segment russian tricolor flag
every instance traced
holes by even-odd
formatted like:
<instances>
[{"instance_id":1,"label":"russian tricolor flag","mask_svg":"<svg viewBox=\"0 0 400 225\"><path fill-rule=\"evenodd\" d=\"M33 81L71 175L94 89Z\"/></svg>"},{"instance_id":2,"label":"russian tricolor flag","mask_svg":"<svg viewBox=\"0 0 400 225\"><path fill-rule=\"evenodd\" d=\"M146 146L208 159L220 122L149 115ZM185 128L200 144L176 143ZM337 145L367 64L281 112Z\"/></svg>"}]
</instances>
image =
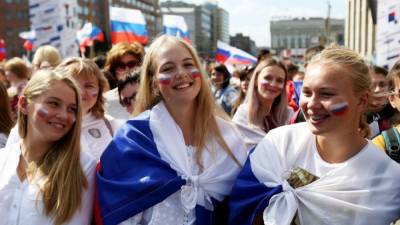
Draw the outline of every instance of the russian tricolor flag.
<instances>
[{"instance_id":1,"label":"russian tricolor flag","mask_svg":"<svg viewBox=\"0 0 400 225\"><path fill-rule=\"evenodd\" d=\"M0 39L0 61L4 60L6 59L6 55L5 42L3 39Z\"/></svg>"},{"instance_id":2,"label":"russian tricolor flag","mask_svg":"<svg viewBox=\"0 0 400 225\"><path fill-rule=\"evenodd\" d=\"M19 33L19 37L25 40L23 46L26 51L32 51L34 43L34 42L36 39L36 34L35 30L30 30L32 31L27 31Z\"/></svg>"},{"instance_id":3,"label":"russian tricolor flag","mask_svg":"<svg viewBox=\"0 0 400 225\"><path fill-rule=\"evenodd\" d=\"M256 63L257 59L253 56L246 52L242 50L229 45L223 42L219 41L217 43L216 61L221 63L228 64L243 64L245 65L252 64Z\"/></svg>"},{"instance_id":4,"label":"russian tricolor flag","mask_svg":"<svg viewBox=\"0 0 400 225\"><path fill-rule=\"evenodd\" d=\"M111 34L112 44L115 44L121 42L125 42L132 43L137 41L144 45L148 42L148 32L146 27L146 23L143 15L140 10L132 9L118 8L114 7L110 7Z\"/></svg>"},{"instance_id":5,"label":"russian tricolor flag","mask_svg":"<svg viewBox=\"0 0 400 225\"><path fill-rule=\"evenodd\" d=\"M393 11L389 13L388 16L388 22L393 22L397 23L396 14L396 13L397 12Z\"/></svg>"},{"instance_id":6,"label":"russian tricolor flag","mask_svg":"<svg viewBox=\"0 0 400 225\"><path fill-rule=\"evenodd\" d=\"M191 43L189 36L189 33L187 25L185 21L184 17L176 15L164 15L163 17L163 21L164 33L168 35L175 36L179 38L181 38L185 40L189 43Z\"/></svg>"},{"instance_id":7,"label":"russian tricolor flag","mask_svg":"<svg viewBox=\"0 0 400 225\"><path fill-rule=\"evenodd\" d=\"M104 35L100 28L96 26L91 23L86 23L82 28L82 29L77 31L77 39L79 43L81 52L84 52L86 46L93 46L93 41L96 40L100 41L104 41Z\"/></svg>"}]
</instances>

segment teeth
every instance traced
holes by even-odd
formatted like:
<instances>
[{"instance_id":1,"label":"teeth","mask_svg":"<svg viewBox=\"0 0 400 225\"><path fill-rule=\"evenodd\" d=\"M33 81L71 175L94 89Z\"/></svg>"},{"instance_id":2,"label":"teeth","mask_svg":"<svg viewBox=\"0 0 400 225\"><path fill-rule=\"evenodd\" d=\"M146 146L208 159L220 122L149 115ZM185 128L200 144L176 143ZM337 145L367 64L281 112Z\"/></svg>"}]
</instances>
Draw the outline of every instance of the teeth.
<instances>
[{"instance_id":1,"label":"teeth","mask_svg":"<svg viewBox=\"0 0 400 225\"><path fill-rule=\"evenodd\" d=\"M62 124L56 123L52 123L50 124L58 128L62 128L65 126Z\"/></svg>"},{"instance_id":2,"label":"teeth","mask_svg":"<svg viewBox=\"0 0 400 225\"><path fill-rule=\"evenodd\" d=\"M319 120L325 117L323 116L311 116L310 118L313 120Z\"/></svg>"},{"instance_id":3,"label":"teeth","mask_svg":"<svg viewBox=\"0 0 400 225\"><path fill-rule=\"evenodd\" d=\"M190 86L187 82L186 84L182 84L177 86L176 88L178 89L182 89Z\"/></svg>"}]
</instances>

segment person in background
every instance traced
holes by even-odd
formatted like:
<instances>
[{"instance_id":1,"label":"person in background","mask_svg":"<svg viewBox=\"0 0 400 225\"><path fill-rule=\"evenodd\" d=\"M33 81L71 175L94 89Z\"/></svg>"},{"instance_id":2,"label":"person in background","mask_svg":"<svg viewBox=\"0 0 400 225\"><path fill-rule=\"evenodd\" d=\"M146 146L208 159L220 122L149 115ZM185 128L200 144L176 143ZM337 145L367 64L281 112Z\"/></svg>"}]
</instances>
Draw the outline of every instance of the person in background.
<instances>
[{"instance_id":1,"label":"person in background","mask_svg":"<svg viewBox=\"0 0 400 225\"><path fill-rule=\"evenodd\" d=\"M257 221L261 224L277 224L281 225L300 224L314 225L329 224L350 224L354 225L377 224L388 224L400 215L400 167L385 155L368 139L369 129L364 117L368 107L371 79L368 73L368 67L361 56L351 50L341 47L329 47L309 61L305 76L300 104L308 123L300 123L271 130L250 155L242 171L237 180L230 196L230 225L250 225Z\"/></svg>"},{"instance_id":2,"label":"person in background","mask_svg":"<svg viewBox=\"0 0 400 225\"><path fill-rule=\"evenodd\" d=\"M206 73L202 69L199 59L193 47L177 37L162 35L151 44L144 60L134 114L138 116L128 121L118 132L102 156L100 162L101 167L97 174L98 195L99 210L96 214L98 224L161 225L174 225L178 224L195 225L224 225L227 214L223 209L223 201L230 192L232 184L246 156L243 142L226 114L216 104L209 89Z\"/></svg>"},{"instance_id":3,"label":"person in background","mask_svg":"<svg viewBox=\"0 0 400 225\"><path fill-rule=\"evenodd\" d=\"M98 66L100 70L103 70L105 65L106 60L106 56L104 55L99 55L93 58L94 63Z\"/></svg>"},{"instance_id":4,"label":"person in background","mask_svg":"<svg viewBox=\"0 0 400 225\"><path fill-rule=\"evenodd\" d=\"M257 56L257 65L260 61L264 60L269 59L273 58L272 57L270 50L266 48L264 48L260 50Z\"/></svg>"},{"instance_id":5,"label":"person in background","mask_svg":"<svg viewBox=\"0 0 400 225\"><path fill-rule=\"evenodd\" d=\"M249 83L253 74L255 67L254 65L250 66L247 66L238 72L239 74L240 83L239 88L239 95L236 101L233 106L231 115L233 116L236 112L238 108L244 101L248 89Z\"/></svg>"},{"instance_id":6,"label":"person in background","mask_svg":"<svg viewBox=\"0 0 400 225\"><path fill-rule=\"evenodd\" d=\"M41 69L52 69L54 68L61 63L61 57L59 51L54 47L49 45L45 45L38 48L35 53L33 57L32 63L33 67L33 73L38 70Z\"/></svg>"},{"instance_id":7,"label":"person in background","mask_svg":"<svg viewBox=\"0 0 400 225\"><path fill-rule=\"evenodd\" d=\"M118 89L120 104L125 108L127 113L129 114L128 117L133 113L135 106L135 102L137 93L139 86L141 69L139 68L136 69L132 71L123 79L118 82Z\"/></svg>"},{"instance_id":8,"label":"person in background","mask_svg":"<svg viewBox=\"0 0 400 225\"><path fill-rule=\"evenodd\" d=\"M293 80L293 76L298 73L299 67L296 65L292 63L290 63L284 66L286 66L288 76L285 89L286 89L288 101L288 105L295 111L296 111L300 108L295 100L296 91Z\"/></svg>"},{"instance_id":9,"label":"person in background","mask_svg":"<svg viewBox=\"0 0 400 225\"><path fill-rule=\"evenodd\" d=\"M393 128L388 128L379 135L373 138L372 142L382 150L386 152L393 159L400 163L400 158L398 152L398 148L394 148L395 144L400 145L399 135L400 127L400 96L399 92L400 88L400 61L397 61L393 66L389 73L384 81L381 85L377 82L376 87L373 91L380 93L376 89L383 89L386 96L388 96L389 106L395 110L390 120L393 121ZM394 134L394 139L392 140L390 135L387 134L391 130ZM378 81L379 81L379 77L376 77L376 81ZM380 102L382 103L385 101L381 100ZM378 105L376 102L374 106ZM370 76L372 77L375 75Z\"/></svg>"},{"instance_id":10,"label":"person in background","mask_svg":"<svg viewBox=\"0 0 400 225\"><path fill-rule=\"evenodd\" d=\"M0 83L4 85L3 86L7 89L9 88L9 81L7 79L3 65L0 64Z\"/></svg>"},{"instance_id":11,"label":"person in background","mask_svg":"<svg viewBox=\"0 0 400 225\"><path fill-rule=\"evenodd\" d=\"M83 149L91 154L95 159L99 160L102 153L111 140L116 130L120 125L121 123L112 117L105 114L104 104L105 100L103 96L103 91L107 82L103 75L97 66L92 60L79 58L75 57L71 57L64 60L56 69L56 71L65 76L72 77L79 85L81 93L82 107L82 116L83 114L82 125L81 138Z\"/></svg>"},{"instance_id":12,"label":"person in background","mask_svg":"<svg viewBox=\"0 0 400 225\"><path fill-rule=\"evenodd\" d=\"M224 110L228 115L231 115L232 108L238 96L237 92L234 88L229 85L230 81L231 75L226 66L222 64L216 64L212 66L211 66L210 70L211 78L212 88L214 95L215 98L217 102Z\"/></svg>"},{"instance_id":13,"label":"person in background","mask_svg":"<svg viewBox=\"0 0 400 225\"><path fill-rule=\"evenodd\" d=\"M388 94L389 92L388 87L388 83L386 77L388 72L384 68L376 66L370 66L370 74L372 81L371 91L372 91L371 101L369 110L367 114L367 121L369 124L371 131L371 135L370 139L372 139L378 135L383 131L388 129L392 127L392 118L395 112L395 108L388 104Z\"/></svg>"},{"instance_id":14,"label":"person in background","mask_svg":"<svg viewBox=\"0 0 400 225\"><path fill-rule=\"evenodd\" d=\"M113 46L107 55L106 62L104 68L105 71L109 72L112 76L111 78L107 77L107 79L113 79L117 81L122 79L126 74L127 70L130 70L140 66L143 60L144 52L144 48L139 42L135 42L131 44L125 42L121 42ZM116 88L116 86L112 86L110 82L110 90Z\"/></svg>"},{"instance_id":15,"label":"person in background","mask_svg":"<svg viewBox=\"0 0 400 225\"><path fill-rule=\"evenodd\" d=\"M255 69L248 88L246 98L243 104L239 106L238 110L233 117L233 120L241 132L245 139L247 146L252 147L256 145L266 134L270 130L283 125L287 124L290 117L293 112L288 106L285 88L287 77L287 72L285 66L281 63L273 59L269 59L260 62Z\"/></svg>"},{"instance_id":16,"label":"person in background","mask_svg":"<svg viewBox=\"0 0 400 225\"><path fill-rule=\"evenodd\" d=\"M13 112L13 117L16 117L18 99L23 89L28 81L29 74L29 70L27 66L24 61L20 58L14 57L6 62L5 67L5 72L8 82L9 80L10 86L7 90L8 95L11 100L10 99L12 114Z\"/></svg>"},{"instance_id":17,"label":"person in background","mask_svg":"<svg viewBox=\"0 0 400 225\"><path fill-rule=\"evenodd\" d=\"M304 69L306 73L306 71L308 64L314 56L315 56L325 49L325 47L320 45L316 45L318 46L313 46L307 49L304 56ZM290 124L298 123L306 121L303 113L300 108L299 110L295 111L295 112L289 121L289 125ZM300 81L293 82L294 88L295 92L296 90L295 96L300 96L303 84L303 80L298 80ZM299 98L296 98L297 102L296 100L297 105L299 105Z\"/></svg>"},{"instance_id":18,"label":"person in background","mask_svg":"<svg viewBox=\"0 0 400 225\"><path fill-rule=\"evenodd\" d=\"M84 152L81 152L80 142L81 109L78 88L72 80L49 70L40 70L31 79L22 93L18 103L18 122L19 138L18 142L0 150L0 216L3 224L79 225L89 225L92 217L92 211L94 191L96 161Z\"/></svg>"},{"instance_id":19,"label":"person in background","mask_svg":"<svg viewBox=\"0 0 400 225\"><path fill-rule=\"evenodd\" d=\"M125 43L119 43L113 46L107 55L106 64L104 70L106 77L111 76L112 80L108 78L110 90L105 93L104 96L106 99L106 112L111 115L113 115L117 119L125 120L129 118L129 115L125 113L125 108L121 106L119 99L119 95L117 85L119 80L121 80L132 70L136 68L141 66L143 60L144 52L143 46L139 42L135 42L131 44Z\"/></svg>"},{"instance_id":20,"label":"person in background","mask_svg":"<svg viewBox=\"0 0 400 225\"><path fill-rule=\"evenodd\" d=\"M1 82L0 84L0 148L3 148L6 144L8 136L11 130L14 125L14 121L12 117L10 104L6 88Z\"/></svg>"}]
</instances>

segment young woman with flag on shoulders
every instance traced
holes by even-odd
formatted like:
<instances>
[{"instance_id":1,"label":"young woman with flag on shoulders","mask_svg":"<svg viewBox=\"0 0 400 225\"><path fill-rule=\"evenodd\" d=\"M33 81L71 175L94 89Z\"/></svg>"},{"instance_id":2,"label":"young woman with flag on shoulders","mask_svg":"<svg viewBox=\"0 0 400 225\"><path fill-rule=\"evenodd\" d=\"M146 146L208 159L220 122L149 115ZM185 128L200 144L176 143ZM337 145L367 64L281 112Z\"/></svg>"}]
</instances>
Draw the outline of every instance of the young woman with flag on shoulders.
<instances>
[{"instance_id":1,"label":"young woman with flag on shoulders","mask_svg":"<svg viewBox=\"0 0 400 225\"><path fill-rule=\"evenodd\" d=\"M156 225L195 224L199 225L224 224L221 220L226 217L226 212L219 214L223 200L229 195L233 183L246 157L245 146L226 114L217 106L209 89L206 78L195 50L188 43L174 37L164 35L154 41L144 59L139 90L136 101L135 112L139 115L120 128L113 140L101 157L99 170L97 174L97 202L99 207L96 212L98 224L152 224Z\"/></svg>"},{"instance_id":2,"label":"young woman with flag on shoulders","mask_svg":"<svg viewBox=\"0 0 400 225\"><path fill-rule=\"evenodd\" d=\"M230 199L230 225L270 224L289 225L293 223L300 225L339 224L361 225L366 224L388 224L400 215L400 167L368 140L369 128L364 118L369 102L371 79L368 73L368 67L360 56L352 51L341 47L332 47L323 51L312 59L307 68L300 100L300 105L308 122L280 127L270 131L251 153L233 189Z\"/></svg>"},{"instance_id":3,"label":"young woman with flag on shoulders","mask_svg":"<svg viewBox=\"0 0 400 225\"><path fill-rule=\"evenodd\" d=\"M70 79L49 70L42 70L37 72L27 84L19 99L18 106L18 124L19 138L17 143L13 143L0 151L0 215L2 224L78 225L89 225L92 217L96 161L92 157L80 150L80 139L81 109L79 92L75 83Z\"/></svg>"}]
</instances>

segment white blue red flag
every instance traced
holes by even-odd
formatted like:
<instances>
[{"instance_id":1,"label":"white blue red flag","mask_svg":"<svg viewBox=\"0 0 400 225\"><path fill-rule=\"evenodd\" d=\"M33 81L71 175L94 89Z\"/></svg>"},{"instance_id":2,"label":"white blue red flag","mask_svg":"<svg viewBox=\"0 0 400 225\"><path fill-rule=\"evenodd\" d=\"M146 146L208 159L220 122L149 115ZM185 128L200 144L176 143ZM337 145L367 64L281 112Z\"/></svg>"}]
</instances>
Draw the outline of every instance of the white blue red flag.
<instances>
[{"instance_id":1,"label":"white blue red flag","mask_svg":"<svg viewBox=\"0 0 400 225\"><path fill-rule=\"evenodd\" d=\"M144 45L148 42L148 32L146 27L146 23L143 15L141 11L134 9L128 9L122 8L110 7L111 34L112 44L115 44L121 42L125 42L132 43L137 41Z\"/></svg>"},{"instance_id":2,"label":"white blue red flag","mask_svg":"<svg viewBox=\"0 0 400 225\"><path fill-rule=\"evenodd\" d=\"M191 43L189 36L189 33L187 25L185 21L184 17L176 15L164 15L163 18L163 25L164 33L168 35L175 36L183 39L190 43Z\"/></svg>"},{"instance_id":3,"label":"white blue red flag","mask_svg":"<svg viewBox=\"0 0 400 225\"><path fill-rule=\"evenodd\" d=\"M1 61L5 59L6 59L6 55L5 42L3 39L0 39L0 61Z\"/></svg>"},{"instance_id":4,"label":"white blue red flag","mask_svg":"<svg viewBox=\"0 0 400 225\"><path fill-rule=\"evenodd\" d=\"M79 43L81 51L82 52L84 52L85 47L88 46L92 46L94 40L103 41L104 41L104 35L100 28L96 26L91 23L86 23L82 28L82 29L77 31L77 39Z\"/></svg>"},{"instance_id":5,"label":"white blue red flag","mask_svg":"<svg viewBox=\"0 0 400 225\"><path fill-rule=\"evenodd\" d=\"M246 52L242 50L220 41L218 41L217 44L216 61L225 64L244 64L244 65L256 63L257 59L253 56Z\"/></svg>"}]
</instances>

